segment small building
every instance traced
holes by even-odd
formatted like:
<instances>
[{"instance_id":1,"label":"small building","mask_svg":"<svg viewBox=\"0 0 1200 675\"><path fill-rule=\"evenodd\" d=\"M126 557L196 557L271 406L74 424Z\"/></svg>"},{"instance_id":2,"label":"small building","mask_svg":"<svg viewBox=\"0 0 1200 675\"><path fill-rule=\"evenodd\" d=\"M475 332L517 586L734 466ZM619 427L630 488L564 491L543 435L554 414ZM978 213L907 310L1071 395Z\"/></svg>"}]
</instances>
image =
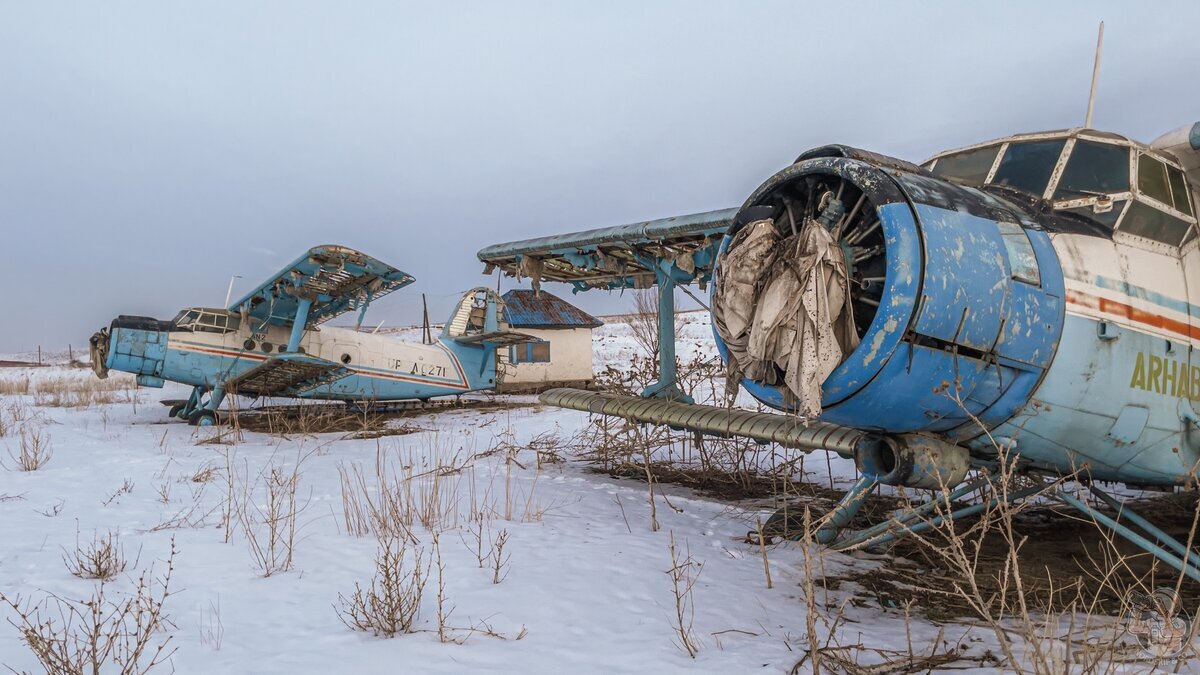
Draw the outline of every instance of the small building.
<instances>
[{"instance_id":1,"label":"small building","mask_svg":"<svg viewBox=\"0 0 1200 675\"><path fill-rule=\"evenodd\" d=\"M547 291L511 290L504 294L505 318L511 329L539 338L537 342L514 345L508 348L508 365L503 380L496 390L504 393L537 391L558 386L586 387L594 381L592 332L603 322Z\"/></svg>"}]
</instances>

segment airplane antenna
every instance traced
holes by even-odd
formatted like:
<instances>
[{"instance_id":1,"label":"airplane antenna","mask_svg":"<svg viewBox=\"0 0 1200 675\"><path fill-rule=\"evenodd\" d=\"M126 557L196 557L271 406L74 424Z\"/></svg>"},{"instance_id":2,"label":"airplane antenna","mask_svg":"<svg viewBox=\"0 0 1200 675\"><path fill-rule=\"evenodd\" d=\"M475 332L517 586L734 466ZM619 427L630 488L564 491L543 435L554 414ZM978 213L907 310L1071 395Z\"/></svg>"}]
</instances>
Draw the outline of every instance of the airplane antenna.
<instances>
[{"instance_id":1,"label":"airplane antenna","mask_svg":"<svg viewBox=\"0 0 1200 675\"><path fill-rule=\"evenodd\" d=\"M422 340L422 344L433 344L430 325L428 309L425 293L422 293L423 315L423 320L422 329L423 327Z\"/></svg>"},{"instance_id":2,"label":"airplane antenna","mask_svg":"<svg viewBox=\"0 0 1200 675\"><path fill-rule=\"evenodd\" d=\"M1100 21L1099 30L1092 78L1086 117L1084 125L1085 128L1091 128L1096 90L1098 77L1098 73L1101 57L1104 32L1104 22Z\"/></svg>"},{"instance_id":3,"label":"airplane antenna","mask_svg":"<svg viewBox=\"0 0 1200 675\"><path fill-rule=\"evenodd\" d=\"M381 320L381 321L374 330L372 330L371 334L376 334L380 329L383 325L385 323L386 319L385 320Z\"/></svg>"},{"instance_id":4,"label":"airplane antenna","mask_svg":"<svg viewBox=\"0 0 1200 675\"><path fill-rule=\"evenodd\" d=\"M242 275L232 275L227 289L227 294L225 300L224 307L228 307L231 299L232 291L234 285L234 281L237 279L242 278Z\"/></svg>"}]
</instances>

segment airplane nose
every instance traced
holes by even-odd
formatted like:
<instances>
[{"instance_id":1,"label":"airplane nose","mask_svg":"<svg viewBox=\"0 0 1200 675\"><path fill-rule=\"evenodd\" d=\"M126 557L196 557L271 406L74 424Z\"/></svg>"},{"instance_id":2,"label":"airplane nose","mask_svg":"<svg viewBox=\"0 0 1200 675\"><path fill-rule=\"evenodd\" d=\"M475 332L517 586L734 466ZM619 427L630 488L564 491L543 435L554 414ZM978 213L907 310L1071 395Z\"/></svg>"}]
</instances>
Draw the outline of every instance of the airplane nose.
<instances>
[{"instance_id":1,"label":"airplane nose","mask_svg":"<svg viewBox=\"0 0 1200 675\"><path fill-rule=\"evenodd\" d=\"M979 434L979 424L998 425L1024 405L1053 358L1062 328L1065 295L1061 269L1048 237L1025 212L984 192L944 182L918 167L850 148L821 148L772 177L748 199L724 239L714 273L712 300L714 334L723 359L741 375L741 385L758 400L774 408L818 415L822 421L894 433L937 432L968 437Z\"/></svg>"},{"instance_id":2,"label":"airplane nose","mask_svg":"<svg viewBox=\"0 0 1200 675\"><path fill-rule=\"evenodd\" d=\"M102 330L93 336L97 356L102 352L107 352L104 367L105 373L108 369L132 373L138 376L139 383L152 384L161 377L166 351L170 323L147 317L119 316L111 323L106 340Z\"/></svg>"}]
</instances>

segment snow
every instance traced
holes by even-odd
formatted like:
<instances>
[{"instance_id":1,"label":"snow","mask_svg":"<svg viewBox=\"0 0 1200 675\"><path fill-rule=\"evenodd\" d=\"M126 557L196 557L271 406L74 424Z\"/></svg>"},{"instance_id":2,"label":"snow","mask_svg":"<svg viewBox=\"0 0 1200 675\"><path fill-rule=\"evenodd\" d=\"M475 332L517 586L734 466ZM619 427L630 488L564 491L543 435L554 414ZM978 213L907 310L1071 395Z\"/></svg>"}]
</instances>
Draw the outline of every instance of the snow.
<instances>
[{"instance_id":1,"label":"snow","mask_svg":"<svg viewBox=\"0 0 1200 675\"><path fill-rule=\"evenodd\" d=\"M0 588L6 596L85 598L97 583L69 575L62 557L97 534L117 532L126 556L161 575L172 544L178 549L166 610L172 655L162 673L420 672L786 672L803 656L807 643L804 548L792 541L768 548L773 588L767 589L759 548L742 540L767 509L724 502L667 485L655 503L659 530L652 531L646 483L595 473L564 449L568 461L539 465L534 450L523 449L507 464L504 453L486 452L502 441L521 446L546 433L568 439L588 423L586 414L529 404L497 411L454 410L405 420L426 431L366 440L347 439L343 433L281 436L245 431L234 444L206 443L222 430L196 429L167 418L157 399L186 397L184 388L169 385L163 389L139 389L117 402L73 408L38 405L34 394L5 394L0 406L5 422L21 411L51 439L54 455L45 467L33 472L0 470ZM359 464L372 484L377 453L413 472L451 458L464 470L438 479L448 508L439 537L452 641L438 642L435 572L427 585L417 632L386 639L351 630L338 618L338 597L370 582L377 543L373 537L346 534L339 469ZM266 577L253 561L244 531L236 523L228 542L223 522L228 466L246 483L273 466L289 471L299 459L299 512L293 569ZM933 649L939 626L913 619L906 630L903 611L850 602L853 590L848 584L814 599L824 610L816 630L824 638L827 617L840 611L846 621L838 630L841 643L905 650L910 641L926 654ZM676 609L670 576L670 537L701 566L692 598L699 651L694 660L682 649L672 627ZM506 530L507 576L497 585L479 563L467 527L476 512L485 512L492 536ZM627 365L636 350L627 325L612 322L597 332L596 368ZM680 359L713 357L706 313L688 314L681 332ZM30 379L32 386L63 377L82 386L96 381L88 369L0 369L0 384ZM14 628L0 624L0 665L35 672L40 668ZM813 550L810 562L826 575L873 569L878 560ZM9 423L0 452L5 465L19 449L17 430ZM128 593L136 576L133 562L110 591ZM839 484L853 480L852 466L842 459L832 464ZM433 552L430 532L418 525L414 531L427 555ZM197 472L213 467L209 482L194 482Z\"/></svg>"}]
</instances>

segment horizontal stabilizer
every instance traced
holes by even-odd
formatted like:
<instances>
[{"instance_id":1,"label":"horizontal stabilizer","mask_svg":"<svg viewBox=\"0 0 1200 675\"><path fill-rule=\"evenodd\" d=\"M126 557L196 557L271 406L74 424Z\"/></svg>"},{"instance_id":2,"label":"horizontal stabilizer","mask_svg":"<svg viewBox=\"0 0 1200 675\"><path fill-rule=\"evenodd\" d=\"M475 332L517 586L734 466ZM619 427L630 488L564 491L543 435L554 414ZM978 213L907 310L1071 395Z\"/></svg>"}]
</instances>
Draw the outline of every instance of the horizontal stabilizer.
<instances>
[{"instance_id":1,"label":"horizontal stabilizer","mask_svg":"<svg viewBox=\"0 0 1200 675\"><path fill-rule=\"evenodd\" d=\"M261 364L225 382L224 387L228 392L246 396L297 396L337 380L351 373L343 364L303 354L285 354L273 357Z\"/></svg>"},{"instance_id":2,"label":"horizontal stabilizer","mask_svg":"<svg viewBox=\"0 0 1200 675\"><path fill-rule=\"evenodd\" d=\"M867 432L838 425L781 414L761 413L652 398L635 397L565 388L549 389L540 395L540 401L549 405L624 418L634 422L663 425L724 437L743 437L766 443L775 443L787 447L805 450L827 449L849 457L867 436Z\"/></svg>"}]
</instances>

